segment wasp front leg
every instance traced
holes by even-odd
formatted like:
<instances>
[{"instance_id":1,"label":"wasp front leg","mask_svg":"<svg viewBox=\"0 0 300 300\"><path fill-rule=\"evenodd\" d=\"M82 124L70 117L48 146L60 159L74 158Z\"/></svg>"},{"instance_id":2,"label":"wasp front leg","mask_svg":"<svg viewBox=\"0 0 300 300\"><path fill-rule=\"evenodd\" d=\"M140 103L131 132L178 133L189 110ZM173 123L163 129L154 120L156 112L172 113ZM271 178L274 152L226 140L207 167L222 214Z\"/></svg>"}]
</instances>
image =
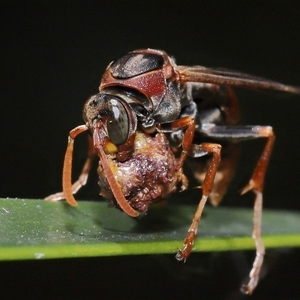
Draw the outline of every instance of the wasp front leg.
<instances>
[{"instance_id":1,"label":"wasp front leg","mask_svg":"<svg viewBox=\"0 0 300 300\"><path fill-rule=\"evenodd\" d=\"M186 116L172 122L171 125L171 129L167 130L158 130L161 132L170 132L172 133L179 130L183 133L182 134L180 145L182 149L181 154L179 158L179 166L182 167L185 161L189 151L192 145L193 140L195 131L195 123L194 118L190 117L191 116Z\"/></svg>"},{"instance_id":2,"label":"wasp front leg","mask_svg":"<svg viewBox=\"0 0 300 300\"><path fill-rule=\"evenodd\" d=\"M221 145L212 143L205 143L198 145L192 145L188 155L192 155L197 152L197 156L200 156L210 154L212 154L212 159L208 167L202 186L202 196L190 227L187 235L184 241L184 246L183 250L179 250L176 255L176 259L180 261L185 261L189 255L192 249L197 232L199 222L204 208L207 200L212 188L217 170L221 157Z\"/></svg>"}]
</instances>

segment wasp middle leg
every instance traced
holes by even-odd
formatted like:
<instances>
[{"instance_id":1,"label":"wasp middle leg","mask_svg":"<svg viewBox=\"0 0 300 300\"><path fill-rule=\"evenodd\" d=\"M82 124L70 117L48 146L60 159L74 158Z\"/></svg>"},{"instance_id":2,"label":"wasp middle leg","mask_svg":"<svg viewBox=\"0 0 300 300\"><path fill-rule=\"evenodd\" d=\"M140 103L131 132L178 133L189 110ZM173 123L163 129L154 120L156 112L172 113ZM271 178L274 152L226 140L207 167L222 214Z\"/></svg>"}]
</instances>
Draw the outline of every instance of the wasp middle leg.
<instances>
[{"instance_id":1,"label":"wasp middle leg","mask_svg":"<svg viewBox=\"0 0 300 300\"><path fill-rule=\"evenodd\" d=\"M204 180L202 184L202 196L190 227L187 235L184 241L184 246L183 250L179 250L176 255L176 259L180 261L185 261L189 255L192 249L197 232L199 222L204 208L209 195L212 189L217 169L220 162L221 156L221 145L213 143L205 143L198 145L192 145L192 146L189 152L190 155L194 155L195 153L199 156L210 154L213 156L205 176Z\"/></svg>"}]
</instances>

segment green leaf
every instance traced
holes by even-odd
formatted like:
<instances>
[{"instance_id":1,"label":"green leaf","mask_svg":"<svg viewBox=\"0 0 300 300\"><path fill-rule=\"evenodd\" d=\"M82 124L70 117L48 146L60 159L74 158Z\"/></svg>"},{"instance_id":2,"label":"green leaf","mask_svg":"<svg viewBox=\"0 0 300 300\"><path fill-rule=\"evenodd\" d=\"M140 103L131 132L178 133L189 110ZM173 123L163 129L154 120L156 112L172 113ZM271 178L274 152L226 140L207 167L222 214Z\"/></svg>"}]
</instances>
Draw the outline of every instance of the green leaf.
<instances>
[{"instance_id":1,"label":"green leaf","mask_svg":"<svg viewBox=\"0 0 300 300\"><path fill-rule=\"evenodd\" d=\"M76 209L63 202L49 202L41 200L0 199L0 260L41 259L71 257L85 257L148 254L175 253L178 248L182 247L183 240L190 225L196 207L184 205L153 206L148 215L134 219L115 209L111 209L103 202L89 202L81 201ZM194 251L217 251L251 249L255 249L254 242L251 237L253 212L249 209L223 208L222 207L214 208L207 206L200 223L198 237L194 245ZM300 246L300 214L293 212L263 210L263 237L266 247L283 247Z\"/></svg>"}]
</instances>

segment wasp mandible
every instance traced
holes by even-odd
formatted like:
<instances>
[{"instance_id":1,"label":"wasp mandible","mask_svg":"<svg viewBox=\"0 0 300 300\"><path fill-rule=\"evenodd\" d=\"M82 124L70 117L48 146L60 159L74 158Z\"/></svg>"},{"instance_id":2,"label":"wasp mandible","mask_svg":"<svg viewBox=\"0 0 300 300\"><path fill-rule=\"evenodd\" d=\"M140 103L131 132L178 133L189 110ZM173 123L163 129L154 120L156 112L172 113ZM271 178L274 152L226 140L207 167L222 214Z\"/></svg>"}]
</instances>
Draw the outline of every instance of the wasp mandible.
<instances>
[{"instance_id":1,"label":"wasp mandible","mask_svg":"<svg viewBox=\"0 0 300 300\"><path fill-rule=\"evenodd\" d=\"M101 193L111 205L117 207L133 218L147 211L149 205L187 187L188 181L182 170L183 165L189 158L197 158L193 170L195 177L201 181L202 196L184 242L184 247L176 255L176 260L185 261L191 252L203 209L208 197L213 205L219 204L233 175L236 156L236 142L259 138L266 138L266 144L248 183L242 190L242 194L251 191L255 194L253 226L253 237L255 241L257 253L250 275L249 283L241 288L243 292L251 294L257 285L265 251L261 236L262 196L265 175L275 139L275 135L271 126L251 126L237 125L239 120L239 111L238 100L232 88L237 87L253 89L265 89L300 94L300 88L290 86L237 72L200 66L186 66L176 65L175 60L162 50L143 49L130 52L109 64L102 77L98 94L91 96L84 105L83 116L85 123L70 131L63 169L63 192L51 195L45 199L54 201L64 199L72 206L78 205L73 195L86 183L94 156L99 156L98 174ZM90 132L88 157L78 180L72 185L71 181L73 145L75 137L85 131ZM211 157L204 162L197 159L204 156Z\"/></svg>"}]
</instances>

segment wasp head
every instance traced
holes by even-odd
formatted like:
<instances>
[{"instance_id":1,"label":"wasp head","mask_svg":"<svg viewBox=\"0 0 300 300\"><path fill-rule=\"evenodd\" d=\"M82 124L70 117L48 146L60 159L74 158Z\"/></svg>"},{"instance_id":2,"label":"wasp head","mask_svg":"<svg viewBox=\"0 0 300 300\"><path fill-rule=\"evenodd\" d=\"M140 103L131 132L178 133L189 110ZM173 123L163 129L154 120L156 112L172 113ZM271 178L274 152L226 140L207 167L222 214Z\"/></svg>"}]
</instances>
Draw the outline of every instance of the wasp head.
<instances>
[{"instance_id":1,"label":"wasp head","mask_svg":"<svg viewBox=\"0 0 300 300\"><path fill-rule=\"evenodd\" d=\"M110 149L116 149L112 152L122 152L122 146L128 142L135 133L137 126L137 118L131 107L120 97L114 95L102 93L101 92L90 97L85 104L83 114L83 118L93 133L96 127L98 130L99 142L103 145L109 146Z\"/></svg>"}]
</instances>

